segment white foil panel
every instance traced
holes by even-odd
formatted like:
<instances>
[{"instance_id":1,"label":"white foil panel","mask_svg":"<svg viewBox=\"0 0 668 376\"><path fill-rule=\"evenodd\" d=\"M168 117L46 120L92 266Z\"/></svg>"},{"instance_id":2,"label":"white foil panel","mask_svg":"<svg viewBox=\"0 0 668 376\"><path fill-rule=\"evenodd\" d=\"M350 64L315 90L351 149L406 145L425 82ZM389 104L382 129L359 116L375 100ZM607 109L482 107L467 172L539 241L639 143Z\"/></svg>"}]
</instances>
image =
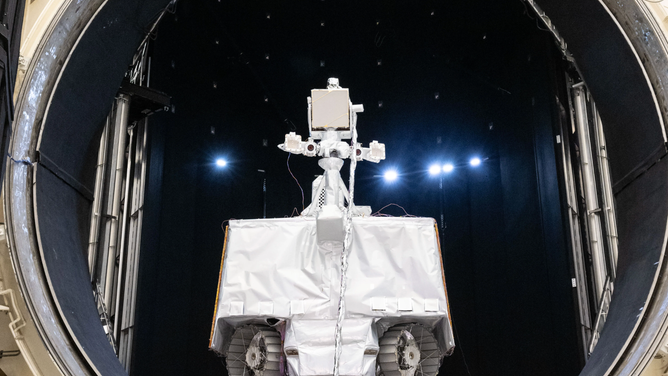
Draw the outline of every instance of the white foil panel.
<instances>
[{"instance_id":1,"label":"white foil panel","mask_svg":"<svg viewBox=\"0 0 668 376\"><path fill-rule=\"evenodd\" d=\"M340 287L340 249L334 249L332 244L318 246L316 239L316 220L311 217L230 221L212 345L215 351L224 351L224 342L229 329L218 318L234 327L250 320L266 318L313 320L320 322L336 319ZM434 221L430 218L355 217L353 221L352 245L349 251L349 267L347 276L346 315L348 319L372 318L385 320L377 330L384 331L387 325L406 321L405 317L432 327L445 318L445 335L449 343L452 335L448 317L446 297Z\"/></svg>"},{"instance_id":2,"label":"white foil panel","mask_svg":"<svg viewBox=\"0 0 668 376\"><path fill-rule=\"evenodd\" d=\"M340 280L338 272L338 258L330 257L318 251L315 232L315 220L311 218L291 218L287 219L245 220L230 221L230 224L219 297L219 317L224 317L227 311L220 308L227 303L233 301L244 301L247 316L261 315L258 309L260 302L272 302L275 317L286 318L295 314L326 319L336 317L337 309L337 301L330 300L330 291L338 292Z\"/></svg>"},{"instance_id":3,"label":"white foil panel","mask_svg":"<svg viewBox=\"0 0 668 376\"><path fill-rule=\"evenodd\" d=\"M426 299L435 299L445 302L446 298L442 274L441 263L433 218L403 218L372 217L368 218L353 218L353 244L349 255L348 284L346 295L347 317L380 316L398 316L404 314L419 316L448 313L442 308L447 307L444 303L437 311L426 313L424 309ZM372 300L383 296L386 301L386 310L369 310L373 305ZM401 299L411 301L410 313L398 305Z\"/></svg>"},{"instance_id":4,"label":"white foil panel","mask_svg":"<svg viewBox=\"0 0 668 376\"><path fill-rule=\"evenodd\" d=\"M284 346L285 349L298 349L298 356L287 356L288 364L291 375L310 376L333 374L335 343L335 330L336 320L292 320L287 323ZM339 369L341 375L364 375L375 376L375 355L364 355L366 349L378 350L378 340L372 319L345 319L342 326L342 346L341 361Z\"/></svg>"}]
</instances>

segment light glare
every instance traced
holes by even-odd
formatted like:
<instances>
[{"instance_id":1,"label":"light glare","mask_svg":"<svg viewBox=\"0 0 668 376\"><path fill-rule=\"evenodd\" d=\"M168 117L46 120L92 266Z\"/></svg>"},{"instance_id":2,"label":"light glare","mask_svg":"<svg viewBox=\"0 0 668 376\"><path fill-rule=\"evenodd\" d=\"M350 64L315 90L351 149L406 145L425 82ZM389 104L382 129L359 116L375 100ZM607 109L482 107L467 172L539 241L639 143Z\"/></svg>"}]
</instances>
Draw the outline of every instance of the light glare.
<instances>
[{"instance_id":1,"label":"light glare","mask_svg":"<svg viewBox=\"0 0 668 376\"><path fill-rule=\"evenodd\" d=\"M440 166L436 165L432 165L431 167L430 165L429 171L430 175L435 175L439 174L440 170L441 170Z\"/></svg>"},{"instance_id":2,"label":"light glare","mask_svg":"<svg viewBox=\"0 0 668 376\"><path fill-rule=\"evenodd\" d=\"M477 166L481 164L481 162L480 158L475 157L470 160L470 164L473 166Z\"/></svg>"},{"instance_id":3,"label":"light glare","mask_svg":"<svg viewBox=\"0 0 668 376\"><path fill-rule=\"evenodd\" d=\"M448 164L443 165L443 167L442 168L444 172L448 173L453 171L454 170L454 166L453 165L448 163Z\"/></svg>"},{"instance_id":4,"label":"light glare","mask_svg":"<svg viewBox=\"0 0 668 376\"><path fill-rule=\"evenodd\" d=\"M216 165L219 167L225 167L227 165L227 161L225 159L221 158L220 158L216 160Z\"/></svg>"},{"instance_id":5,"label":"light glare","mask_svg":"<svg viewBox=\"0 0 668 376\"><path fill-rule=\"evenodd\" d=\"M384 179L389 182L395 181L398 177L398 174L396 170L390 170L384 173Z\"/></svg>"}]
</instances>

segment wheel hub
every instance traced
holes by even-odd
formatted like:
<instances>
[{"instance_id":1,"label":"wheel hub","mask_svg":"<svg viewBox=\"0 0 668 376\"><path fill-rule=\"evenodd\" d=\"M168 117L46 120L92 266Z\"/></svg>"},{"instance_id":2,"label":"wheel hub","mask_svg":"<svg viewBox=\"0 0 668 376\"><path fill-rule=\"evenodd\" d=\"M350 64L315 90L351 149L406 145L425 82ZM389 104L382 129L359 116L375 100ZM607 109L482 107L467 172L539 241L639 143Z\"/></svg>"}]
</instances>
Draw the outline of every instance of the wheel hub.
<instances>
[{"instance_id":1,"label":"wheel hub","mask_svg":"<svg viewBox=\"0 0 668 376\"><path fill-rule=\"evenodd\" d=\"M256 333L248 347L245 358L246 363L250 369L254 372L256 372L264 370L266 359L266 355L267 349L262 336L262 332Z\"/></svg>"},{"instance_id":2,"label":"wheel hub","mask_svg":"<svg viewBox=\"0 0 668 376\"><path fill-rule=\"evenodd\" d=\"M403 372L404 376L413 376L420 362L420 350L414 337L409 331L403 330L397 344L397 351L399 367Z\"/></svg>"}]
</instances>

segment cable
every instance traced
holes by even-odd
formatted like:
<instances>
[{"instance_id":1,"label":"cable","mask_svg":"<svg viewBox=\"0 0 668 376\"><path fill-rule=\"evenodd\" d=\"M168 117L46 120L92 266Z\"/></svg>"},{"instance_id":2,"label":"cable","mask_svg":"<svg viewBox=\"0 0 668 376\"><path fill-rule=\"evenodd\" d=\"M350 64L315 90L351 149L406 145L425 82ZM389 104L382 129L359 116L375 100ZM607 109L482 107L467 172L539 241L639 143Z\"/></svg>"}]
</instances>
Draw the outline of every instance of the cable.
<instances>
[{"instance_id":1,"label":"cable","mask_svg":"<svg viewBox=\"0 0 668 376\"><path fill-rule=\"evenodd\" d=\"M379 213L387 207L394 206L398 207L403 210L406 215L406 217L417 217L417 216L409 214L403 207L395 203L391 203L386 205L371 215L372 216L384 216L391 217L391 215L383 214Z\"/></svg>"},{"instance_id":2,"label":"cable","mask_svg":"<svg viewBox=\"0 0 668 376\"><path fill-rule=\"evenodd\" d=\"M454 322L455 321L452 321L454 334L455 334L458 345L459 348L462 355L462 358L468 375L471 376L471 374L467 363L464 355L463 348L461 345L461 342L458 335L458 331L456 330L456 326Z\"/></svg>"},{"instance_id":3,"label":"cable","mask_svg":"<svg viewBox=\"0 0 668 376\"><path fill-rule=\"evenodd\" d=\"M539 30L544 31L551 32L553 31L548 28L545 28L541 27L539 22L537 18L536 21L536 26ZM542 16L541 19L542 21Z\"/></svg>"},{"instance_id":4,"label":"cable","mask_svg":"<svg viewBox=\"0 0 668 376\"><path fill-rule=\"evenodd\" d=\"M539 19L544 22L546 21L542 17L543 15L535 13L539 17L533 18L530 13L526 4L526 0L520 0L524 7L524 13L522 13L532 20L536 20L536 25L538 29L544 31L551 32L553 31L548 28L544 28L540 26ZM660 0L658 1L662 1L664 0ZM644 0L647 1L649 0Z\"/></svg>"},{"instance_id":5,"label":"cable","mask_svg":"<svg viewBox=\"0 0 668 376\"><path fill-rule=\"evenodd\" d=\"M304 192L298 180L291 171L289 163L290 157L292 153L288 153L287 161L286 162L287 168L290 174L297 184L299 188L301 193L301 197L302 211L304 210Z\"/></svg>"},{"instance_id":6,"label":"cable","mask_svg":"<svg viewBox=\"0 0 668 376\"><path fill-rule=\"evenodd\" d=\"M532 17L531 17L530 13L526 4L526 0L520 0L520 1L523 5L524 6L524 10L523 14L528 16L528 17L533 20L536 18Z\"/></svg>"},{"instance_id":7,"label":"cable","mask_svg":"<svg viewBox=\"0 0 668 376\"><path fill-rule=\"evenodd\" d=\"M32 163L29 158L27 159L18 159L20 160L15 159L8 153L7 152L7 157L14 162L30 166L32 165Z\"/></svg>"},{"instance_id":8,"label":"cable","mask_svg":"<svg viewBox=\"0 0 668 376\"><path fill-rule=\"evenodd\" d=\"M334 376L339 376L340 366L340 360L342 352L342 328L343 322L346 316L345 295L347 287L348 254L350 250L352 242L352 224L354 204L354 196L355 174L357 163L357 158L354 151L357 149L356 112L351 112L351 149L353 154L350 159L351 161L349 177L349 195L348 206L345 213L345 233L341 258L341 273L338 312L335 330Z\"/></svg>"}]
</instances>

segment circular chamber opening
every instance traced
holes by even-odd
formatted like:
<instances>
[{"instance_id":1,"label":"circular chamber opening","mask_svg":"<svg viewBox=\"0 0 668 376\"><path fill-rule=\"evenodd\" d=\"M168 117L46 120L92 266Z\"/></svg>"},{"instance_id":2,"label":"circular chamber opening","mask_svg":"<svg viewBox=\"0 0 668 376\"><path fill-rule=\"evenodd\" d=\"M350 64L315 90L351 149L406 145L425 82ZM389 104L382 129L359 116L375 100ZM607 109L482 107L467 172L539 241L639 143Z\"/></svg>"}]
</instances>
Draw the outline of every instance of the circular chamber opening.
<instances>
[{"instance_id":1,"label":"circular chamber opening","mask_svg":"<svg viewBox=\"0 0 668 376\"><path fill-rule=\"evenodd\" d=\"M457 348L442 366L451 374L525 374L564 375L637 374L657 348L665 315L659 308L667 297L661 283L668 202L665 159L664 92L660 84L666 57L640 3L608 4L595 1L499 1L476 4L341 4L333 2L262 4L144 0L133 10L117 2L87 2L84 7L68 6L28 71L18 101L10 151L11 161L5 179L5 204L12 255L33 315L57 364L64 370L115 374L183 374L193 367L202 373L224 372L222 363L199 345L209 337L224 235L220 223L230 218L284 217L310 204L308 185L320 171L315 161L275 149L290 131L306 137L305 99L310 89L324 87L329 77L338 77L354 102L366 105L358 120L359 139L364 145L376 139L386 145L387 160L379 165L363 162L358 165L354 201L382 215L434 217L439 231ZM395 184L381 184L386 166L395 171ZM429 174L428 165L444 166Z\"/></svg>"}]
</instances>

